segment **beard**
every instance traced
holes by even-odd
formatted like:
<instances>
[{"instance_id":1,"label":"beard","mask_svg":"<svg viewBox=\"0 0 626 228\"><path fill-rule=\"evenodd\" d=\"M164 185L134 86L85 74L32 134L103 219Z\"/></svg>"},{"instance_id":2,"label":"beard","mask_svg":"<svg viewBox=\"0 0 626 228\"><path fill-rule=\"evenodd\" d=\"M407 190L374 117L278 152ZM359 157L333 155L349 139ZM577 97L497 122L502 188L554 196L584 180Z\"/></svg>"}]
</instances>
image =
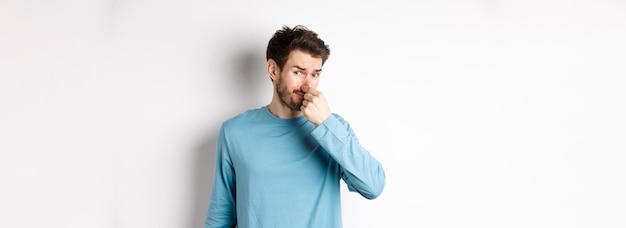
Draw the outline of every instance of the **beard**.
<instances>
[{"instance_id":1,"label":"beard","mask_svg":"<svg viewBox=\"0 0 626 228\"><path fill-rule=\"evenodd\" d=\"M286 85L284 85L280 79L280 77L279 76L276 80L276 91L282 103L294 111L300 111L300 109L302 105L302 100L299 100L293 96L297 92L301 92L301 90L297 89L291 91L290 92Z\"/></svg>"}]
</instances>

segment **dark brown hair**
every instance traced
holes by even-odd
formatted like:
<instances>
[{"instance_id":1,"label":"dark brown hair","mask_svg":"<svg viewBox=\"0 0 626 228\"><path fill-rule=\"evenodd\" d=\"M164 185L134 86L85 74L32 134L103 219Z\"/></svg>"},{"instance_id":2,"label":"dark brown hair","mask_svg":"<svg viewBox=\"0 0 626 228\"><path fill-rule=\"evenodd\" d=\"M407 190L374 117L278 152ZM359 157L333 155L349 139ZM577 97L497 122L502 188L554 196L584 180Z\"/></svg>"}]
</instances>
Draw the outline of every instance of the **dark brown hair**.
<instances>
[{"instance_id":1,"label":"dark brown hair","mask_svg":"<svg viewBox=\"0 0 626 228\"><path fill-rule=\"evenodd\" d=\"M301 25L298 25L290 29L288 26L283 26L282 29L276 31L268 43L266 54L266 60L273 59L277 64L281 71L286 62L289 54L292 50L300 50L310 54L315 57L321 57L323 65L330 55L330 50L323 40L318 37L318 34Z\"/></svg>"}]
</instances>

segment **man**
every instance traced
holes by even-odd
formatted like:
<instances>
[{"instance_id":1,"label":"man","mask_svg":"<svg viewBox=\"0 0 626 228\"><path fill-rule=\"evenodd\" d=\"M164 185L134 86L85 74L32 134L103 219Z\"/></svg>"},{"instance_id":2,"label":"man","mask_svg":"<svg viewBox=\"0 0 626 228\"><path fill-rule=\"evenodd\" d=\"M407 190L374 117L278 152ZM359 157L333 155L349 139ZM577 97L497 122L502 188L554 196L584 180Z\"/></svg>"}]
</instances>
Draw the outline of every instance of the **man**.
<instances>
[{"instance_id":1,"label":"man","mask_svg":"<svg viewBox=\"0 0 626 228\"><path fill-rule=\"evenodd\" d=\"M385 175L381 164L365 149L361 146L348 123L340 116L331 112L324 94L316 90L321 76L322 68L330 53L328 46L315 33L302 26L284 27L273 35L268 44L266 56L268 73L275 89L270 104L257 109L249 110L226 121L222 124L218 138L213 186L204 228L215 227L249 227L294 228L317 227L326 228L341 227L340 178L346 183L350 191L360 193L364 198L373 199L380 195L385 185Z\"/></svg>"}]
</instances>

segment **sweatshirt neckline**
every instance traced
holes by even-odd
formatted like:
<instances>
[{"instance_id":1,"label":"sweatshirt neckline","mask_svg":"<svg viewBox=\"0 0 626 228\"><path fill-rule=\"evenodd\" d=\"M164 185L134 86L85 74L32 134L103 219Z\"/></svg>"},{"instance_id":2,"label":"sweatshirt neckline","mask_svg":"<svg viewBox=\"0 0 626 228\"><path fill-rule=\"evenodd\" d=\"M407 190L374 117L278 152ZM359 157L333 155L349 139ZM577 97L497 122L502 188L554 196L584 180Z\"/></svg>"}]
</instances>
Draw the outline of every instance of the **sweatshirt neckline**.
<instances>
[{"instance_id":1,"label":"sweatshirt neckline","mask_svg":"<svg viewBox=\"0 0 626 228\"><path fill-rule=\"evenodd\" d=\"M291 123L304 121L306 120L303 114L297 117L291 118L280 118L272 114L269 110L267 105L265 106L263 106L262 109L265 115L272 120L276 122L285 123Z\"/></svg>"}]
</instances>

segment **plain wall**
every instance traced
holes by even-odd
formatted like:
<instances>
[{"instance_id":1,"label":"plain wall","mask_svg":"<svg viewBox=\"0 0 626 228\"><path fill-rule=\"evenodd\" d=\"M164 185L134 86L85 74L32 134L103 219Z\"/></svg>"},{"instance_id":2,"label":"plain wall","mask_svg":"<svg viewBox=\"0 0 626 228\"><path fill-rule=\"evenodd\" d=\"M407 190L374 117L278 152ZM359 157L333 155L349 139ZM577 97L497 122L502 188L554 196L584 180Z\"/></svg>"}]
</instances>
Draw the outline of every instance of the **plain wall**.
<instances>
[{"instance_id":1,"label":"plain wall","mask_svg":"<svg viewBox=\"0 0 626 228\"><path fill-rule=\"evenodd\" d=\"M185 228L202 227L210 192L217 133L220 123L235 114L270 103L272 87L266 71L265 47L273 32L282 26L302 24L319 33L332 48L319 89L327 95L332 110L348 119L363 145L383 164L388 179L382 196L370 201L342 186L344 227L559 227L626 227L626 196L626 2L605 0L557 1L477 1L230 1L142 0L34 1L0 0L0 227L127 228Z\"/></svg>"}]
</instances>

